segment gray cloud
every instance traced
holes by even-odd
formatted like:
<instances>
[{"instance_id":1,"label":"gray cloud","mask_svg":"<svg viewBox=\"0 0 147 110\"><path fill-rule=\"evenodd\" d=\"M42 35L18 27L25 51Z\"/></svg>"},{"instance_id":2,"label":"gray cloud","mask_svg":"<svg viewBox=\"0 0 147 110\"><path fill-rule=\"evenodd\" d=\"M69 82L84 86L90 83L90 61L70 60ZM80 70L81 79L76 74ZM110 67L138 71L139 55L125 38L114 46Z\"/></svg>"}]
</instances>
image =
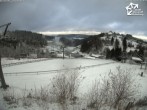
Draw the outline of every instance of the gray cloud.
<instances>
[{"instance_id":1,"label":"gray cloud","mask_svg":"<svg viewBox=\"0 0 147 110\"><path fill-rule=\"evenodd\" d=\"M0 2L0 25L8 22L12 22L11 29L22 29L36 31L40 32L41 31L52 31L81 30L85 30L106 31L113 30L111 31L125 32L133 34L142 33L147 36L147 23L146 21L147 17L146 13L147 9L147 1L132 1L134 3L138 3L140 8L144 11L144 15L142 16L127 16L125 7L131 2L131 1L127 0L108 0L110 1L102 0L24 0L19 2L14 0L12 1L14 2Z\"/></svg>"}]
</instances>

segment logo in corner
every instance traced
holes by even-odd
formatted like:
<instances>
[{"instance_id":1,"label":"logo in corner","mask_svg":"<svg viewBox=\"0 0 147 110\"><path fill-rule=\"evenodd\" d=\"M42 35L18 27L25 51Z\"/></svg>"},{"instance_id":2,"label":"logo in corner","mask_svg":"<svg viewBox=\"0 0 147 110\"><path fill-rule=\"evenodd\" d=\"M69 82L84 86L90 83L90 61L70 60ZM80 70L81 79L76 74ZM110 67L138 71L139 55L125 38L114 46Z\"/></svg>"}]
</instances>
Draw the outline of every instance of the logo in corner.
<instances>
[{"instance_id":1,"label":"logo in corner","mask_svg":"<svg viewBox=\"0 0 147 110\"><path fill-rule=\"evenodd\" d=\"M127 15L131 16L132 15L144 15L142 10L140 8L139 10L139 5L137 4L131 3L126 7L127 13Z\"/></svg>"}]
</instances>

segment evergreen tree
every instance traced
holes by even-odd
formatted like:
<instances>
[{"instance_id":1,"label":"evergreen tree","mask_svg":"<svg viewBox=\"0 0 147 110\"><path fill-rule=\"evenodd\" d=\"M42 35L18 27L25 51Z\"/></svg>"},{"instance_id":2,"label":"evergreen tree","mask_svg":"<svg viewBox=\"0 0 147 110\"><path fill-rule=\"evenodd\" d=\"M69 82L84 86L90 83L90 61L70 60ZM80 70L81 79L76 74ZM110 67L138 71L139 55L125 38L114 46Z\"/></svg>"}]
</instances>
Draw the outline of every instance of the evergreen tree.
<instances>
[{"instance_id":1,"label":"evergreen tree","mask_svg":"<svg viewBox=\"0 0 147 110\"><path fill-rule=\"evenodd\" d=\"M91 51L96 52L96 53L100 51L101 51L102 47L103 47L103 43L101 39L99 37L104 34L99 34L101 35L91 36L87 37L89 38L84 39L81 45L81 50L79 51L84 52L90 53L89 52Z\"/></svg>"},{"instance_id":2,"label":"evergreen tree","mask_svg":"<svg viewBox=\"0 0 147 110\"><path fill-rule=\"evenodd\" d=\"M103 42L102 41L99 37L96 37L94 41L95 42L94 45L96 49L96 51L100 51L101 50L103 46Z\"/></svg>"},{"instance_id":3,"label":"evergreen tree","mask_svg":"<svg viewBox=\"0 0 147 110\"><path fill-rule=\"evenodd\" d=\"M126 37L124 37L123 42L123 51L126 52L127 46L127 42Z\"/></svg>"},{"instance_id":4,"label":"evergreen tree","mask_svg":"<svg viewBox=\"0 0 147 110\"><path fill-rule=\"evenodd\" d=\"M115 49L119 48L119 42L117 38L115 41L114 47Z\"/></svg>"},{"instance_id":5,"label":"evergreen tree","mask_svg":"<svg viewBox=\"0 0 147 110\"><path fill-rule=\"evenodd\" d=\"M140 43L139 48L138 54L141 59L144 60L144 51L145 49Z\"/></svg>"},{"instance_id":6,"label":"evergreen tree","mask_svg":"<svg viewBox=\"0 0 147 110\"><path fill-rule=\"evenodd\" d=\"M113 52L114 56L115 59L120 61L121 52L121 48L119 46L119 40L117 39L115 40L114 49L114 54Z\"/></svg>"},{"instance_id":7,"label":"evergreen tree","mask_svg":"<svg viewBox=\"0 0 147 110\"><path fill-rule=\"evenodd\" d=\"M111 44L112 46L114 42L114 38L112 36L111 40Z\"/></svg>"},{"instance_id":8,"label":"evergreen tree","mask_svg":"<svg viewBox=\"0 0 147 110\"><path fill-rule=\"evenodd\" d=\"M111 59L115 58L115 52L114 47L110 52L110 58L113 58Z\"/></svg>"},{"instance_id":9,"label":"evergreen tree","mask_svg":"<svg viewBox=\"0 0 147 110\"><path fill-rule=\"evenodd\" d=\"M82 44L81 47L80 51L83 52L87 52L90 48L90 46L87 40L85 39Z\"/></svg>"},{"instance_id":10,"label":"evergreen tree","mask_svg":"<svg viewBox=\"0 0 147 110\"><path fill-rule=\"evenodd\" d=\"M112 58L111 57L111 52L109 48L106 48L106 59Z\"/></svg>"},{"instance_id":11,"label":"evergreen tree","mask_svg":"<svg viewBox=\"0 0 147 110\"><path fill-rule=\"evenodd\" d=\"M121 55L122 51L121 53L121 48L117 47L119 48L116 48L114 54L115 52L115 59L119 61L121 60Z\"/></svg>"}]
</instances>

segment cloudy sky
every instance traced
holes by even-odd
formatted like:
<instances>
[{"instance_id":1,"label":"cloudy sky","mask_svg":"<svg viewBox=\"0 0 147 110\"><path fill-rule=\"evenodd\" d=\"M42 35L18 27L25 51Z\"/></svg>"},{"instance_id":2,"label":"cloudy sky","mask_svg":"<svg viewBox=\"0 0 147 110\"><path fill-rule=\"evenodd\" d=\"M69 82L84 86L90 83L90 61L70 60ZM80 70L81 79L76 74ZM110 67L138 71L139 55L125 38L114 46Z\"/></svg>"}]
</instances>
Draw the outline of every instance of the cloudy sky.
<instances>
[{"instance_id":1,"label":"cloudy sky","mask_svg":"<svg viewBox=\"0 0 147 110\"><path fill-rule=\"evenodd\" d=\"M77 31L94 31L103 32L113 30L111 31L133 34L138 35L147 36L147 0L0 0L0 25L10 22L12 23L10 27L10 29L15 30L29 30L39 32L46 32ZM125 7L129 5L130 1L131 2L138 4L140 9L142 9L144 14L143 16L127 16L127 13Z\"/></svg>"}]
</instances>

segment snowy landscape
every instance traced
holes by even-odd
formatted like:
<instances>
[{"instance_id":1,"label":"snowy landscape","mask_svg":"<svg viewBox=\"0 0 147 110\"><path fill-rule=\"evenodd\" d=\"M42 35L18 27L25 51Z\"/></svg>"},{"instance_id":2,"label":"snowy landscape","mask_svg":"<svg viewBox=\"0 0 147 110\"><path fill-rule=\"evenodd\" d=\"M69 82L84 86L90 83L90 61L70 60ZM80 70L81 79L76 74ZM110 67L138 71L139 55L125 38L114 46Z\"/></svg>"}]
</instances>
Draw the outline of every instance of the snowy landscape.
<instances>
[{"instance_id":1,"label":"snowy landscape","mask_svg":"<svg viewBox=\"0 0 147 110\"><path fill-rule=\"evenodd\" d=\"M41 49L44 53L42 58L30 57L14 59L15 58L2 58L1 63L6 82L10 87L6 90L0 89L1 93L0 94L0 106L2 110L33 110L62 110L89 110L93 109L104 110L116 109L127 110L127 107L135 109L144 110L146 109L147 85L147 70L145 69L145 65L140 66L142 61L143 61L141 51L142 48L136 45L140 45L134 40L129 40L125 41L132 46L126 46L127 57L123 63L123 56L116 56L113 52L116 47L117 41L119 42L117 47L123 50L124 46L124 41L123 35L113 34L113 32L108 33L99 35L104 36L99 39L96 39L100 42L98 44L99 48L98 49L93 46L91 49L84 52L81 51L83 45L85 45L83 40L83 44L76 46L68 46L67 44L63 51L63 45L65 45L62 39L63 37L56 37L52 40L49 40L47 46ZM67 38L70 43L74 38L82 40L88 38L91 43L90 38L97 38L99 37L80 38L81 36L72 35L72 38L69 38L70 34L69 36L63 39ZM130 51L134 52L130 59L129 54ZM105 44L99 45L103 42L105 41ZM95 45L95 42L92 44ZM117 53L121 55L123 54Z\"/></svg>"},{"instance_id":2,"label":"snowy landscape","mask_svg":"<svg viewBox=\"0 0 147 110\"><path fill-rule=\"evenodd\" d=\"M125 35L113 32L109 31L111 32L105 33L101 33L97 35L87 36L89 35L70 35L46 36L45 39L48 42L44 44L45 46L36 48L25 43L17 45L11 55L9 51L1 51L2 55L1 64L4 76L6 83L10 86L6 89L0 89L0 110L131 110L129 109L138 110L147 110L147 81L146 56L145 50L146 45L145 41L134 38L130 35ZM9 50L12 48L5 48Z\"/></svg>"},{"instance_id":3,"label":"snowy landscape","mask_svg":"<svg viewBox=\"0 0 147 110\"><path fill-rule=\"evenodd\" d=\"M60 109L67 110L65 109L72 110L91 110L92 108L87 106L90 100L88 96L90 91L95 83L95 82L99 82L103 84L103 80L108 80L111 72L117 74L117 69L120 68L124 71L130 71L128 72L131 76L131 79L133 79L133 91L135 91L135 94L131 100L131 101L135 103L139 100L147 96L147 70L141 69L141 66L137 64L123 63L108 59L103 59L92 57L87 54L86 53L84 58L64 58L66 59L58 58L60 59L52 58L54 59L49 58L42 61L22 64L14 65L3 67L3 71L5 76L5 80L10 87L6 90L0 89L0 110L57 110L62 110ZM58 102L54 93L51 93L52 89L53 83L58 77L62 79L61 75L65 75L69 76L76 73L78 75L75 83L79 84L75 93L73 94L78 98L74 101L67 99L65 103L66 104ZM11 63L10 64L29 61L33 61L33 59L28 59L29 60L23 59L18 60L3 58L2 61L2 65ZM105 110L110 109L109 106L101 104L100 109ZM138 109L143 110L147 109L145 106L141 107L139 105ZM144 73L142 77L141 75L142 71ZM41 99L44 97L46 99ZM94 88L93 91L94 93Z\"/></svg>"},{"instance_id":4,"label":"snowy landscape","mask_svg":"<svg viewBox=\"0 0 147 110\"><path fill-rule=\"evenodd\" d=\"M147 110L147 29L147 11L147 0L66 0L0 0L0 110Z\"/></svg>"}]
</instances>

